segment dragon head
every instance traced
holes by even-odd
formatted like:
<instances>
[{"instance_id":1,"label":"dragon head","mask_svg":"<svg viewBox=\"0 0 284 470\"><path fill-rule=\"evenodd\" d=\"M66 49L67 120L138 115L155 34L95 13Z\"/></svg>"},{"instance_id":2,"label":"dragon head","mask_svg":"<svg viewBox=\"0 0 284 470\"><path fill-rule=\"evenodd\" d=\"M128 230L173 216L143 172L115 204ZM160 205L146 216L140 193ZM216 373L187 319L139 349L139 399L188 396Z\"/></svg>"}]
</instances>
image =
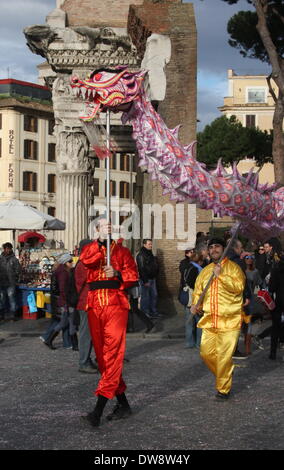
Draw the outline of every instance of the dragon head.
<instances>
[{"instance_id":1,"label":"dragon head","mask_svg":"<svg viewBox=\"0 0 284 470\"><path fill-rule=\"evenodd\" d=\"M71 86L75 91L76 96L81 97L86 103L88 115L79 117L85 121L91 121L97 116L101 109L108 107L118 110L118 106L130 103L138 96L145 73L145 71L134 72L130 72L125 68L120 68L115 70L99 68L90 74L89 78L82 80L75 76L71 78Z\"/></svg>"}]
</instances>

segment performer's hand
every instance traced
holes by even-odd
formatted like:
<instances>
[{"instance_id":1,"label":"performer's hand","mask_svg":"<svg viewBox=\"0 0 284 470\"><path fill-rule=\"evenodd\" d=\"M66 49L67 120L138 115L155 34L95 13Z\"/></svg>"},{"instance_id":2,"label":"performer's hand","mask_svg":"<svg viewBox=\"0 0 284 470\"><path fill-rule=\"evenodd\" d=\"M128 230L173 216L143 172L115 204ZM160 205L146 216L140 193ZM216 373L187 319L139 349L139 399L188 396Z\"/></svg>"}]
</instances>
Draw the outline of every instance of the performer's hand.
<instances>
[{"instance_id":1,"label":"performer's hand","mask_svg":"<svg viewBox=\"0 0 284 470\"><path fill-rule=\"evenodd\" d=\"M243 307L245 307L249 305L250 303L250 299L245 299L245 301L243 305Z\"/></svg>"},{"instance_id":2,"label":"performer's hand","mask_svg":"<svg viewBox=\"0 0 284 470\"><path fill-rule=\"evenodd\" d=\"M215 265L213 272L216 278L217 277L220 275L221 271L221 266L219 263Z\"/></svg>"},{"instance_id":3,"label":"performer's hand","mask_svg":"<svg viewBox=\"0 0 284 470\"><path fill-rule=\"evenodd\" d=\"M116 272L112 266L104 266L104 271L106 275L107 278L114 277Z\"/></svg>"},{"instance_id":4,"label":"performer's hand","mask_svg":"<svg viewBox=\"0 0 284 470\"><path fill-rule=\"evenodd\" d=\"M200 307L197 308L197 305L191 305L190 310L193 315L199 314L198 313L200 309Z\"/></svg>"}]
</instances>

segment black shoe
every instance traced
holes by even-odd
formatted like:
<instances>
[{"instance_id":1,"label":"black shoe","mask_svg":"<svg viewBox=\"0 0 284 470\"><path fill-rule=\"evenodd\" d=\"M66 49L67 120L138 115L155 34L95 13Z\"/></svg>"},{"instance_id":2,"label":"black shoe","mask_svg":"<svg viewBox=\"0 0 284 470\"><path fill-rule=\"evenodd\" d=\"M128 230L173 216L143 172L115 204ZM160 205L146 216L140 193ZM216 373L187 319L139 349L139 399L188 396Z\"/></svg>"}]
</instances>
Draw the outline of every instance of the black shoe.
<instances>
[{"instance_id":1,"label":"black shoe","mask_svg":"<svg viewBox=\"0 0 284 470\"><path fill-rule=\"evenodd\" d=\"M86 366L82 367L79 367L78 371L82 373L93 374L97 373L98 372L97 369L94 368L90 366Z\"/></svg>"},{"instance_id":2,"label":"black shoe","mask_svg":"<svg viewBox=\"0 0 284 470\"><path fill-rule=\"evenodd\" d=\"M75 351L79 351L78 342L78 338L76 333L72 335L71 334L71 338L72 350Z\"/></svg>"},{"instance_id":3,"label":"black shoe","mask_svg":"<svg viewBox=\"0 0 284 470\"><path fill-rule=\"evenodd\" d=\"M102 419L93 412L95 411L93 411L84 416L81 416L81 418L85 421L86 421L94 427L98 427L100 424L100 419Z\"/></svg>"},{"instance_id":4,"label":"black shoe","mask_svg":"<svg viewBox=\"0 0 284 470\"><path fill-rule=\"evenodd\" d=\"M271 354L267 357L271 360L276 360L276 354Z\"/></svg>"},{"instance_id":5,"label":"black shoe","mask_svg":"<svg viewBox=\"0 0 284 470\"><path fill-rule=\"evenodd\" d=\"M241 352L237 350L234 354L233 353L232 359L236 359L243 360L247 359L248 357L246 354L242 353Z\"/></svg>"},{"instance_id":6,"label":"black shoe","mask_svg":"<svg viewBox=\"0 0 284 470\"><path fill-rule=\"evenodd\" d=\"M117 403L112 412L112 413L107 416L107 420L109 421L114 420L124 419L129 417L132 413L131 408L128 406L124 406L118 403Z\"/></svg>"},{"instance_id":7,"label":"black shoe","mask_svg":"<svg viewBox=\"0 0 284 470\"><path fill-rule=\"evenodd\" d=\"M53 346L53 344L52 343L54 339L58 336L59 332L55 331L52 331L48 337L43 343L48 347L53 350L57 349Z\"/></svg>"},{"instance_id":8,"label":"black shoe","mask_svg":"<svg viewBox=\"0 0 284 470\"><path fill-rule=\"evenodd\" d=\"M147 334L151 332L155 326L156 325L152 322L149 322L147 325L147 329L145 330L145 334Z\"/></svg>"},{"instance_id":9,"label":"black shoe","mask_svg":"<svg viewBox=\"0 0 284 470\"><path fill-rule=\"evenodd\" d=\"M219 399L229 399L229 395L230 395L229 393L225 394L227 393L222 393L218 391L216 395L216 398Z\"/></svg>"}]
</instances>

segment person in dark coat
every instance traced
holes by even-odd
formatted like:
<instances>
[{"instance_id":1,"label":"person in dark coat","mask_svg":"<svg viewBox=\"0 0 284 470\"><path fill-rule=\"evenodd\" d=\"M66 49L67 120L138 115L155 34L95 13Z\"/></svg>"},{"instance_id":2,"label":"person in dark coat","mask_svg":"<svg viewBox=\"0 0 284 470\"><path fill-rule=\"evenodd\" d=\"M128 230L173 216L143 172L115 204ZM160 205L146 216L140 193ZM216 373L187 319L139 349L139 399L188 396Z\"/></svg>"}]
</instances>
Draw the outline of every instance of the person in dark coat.
<instances>
[{"instance_id":1,"label":"person in dark coat","mask_svg":"<svg viewBox=\"0 0 284 470\"><path fill-rule=\"evenodd\" d=\"M240 256L243 252L243 247L242 242L238 239L233 239L231 247L227 255L229 259L237 264L242 270L245 275L246 271L246 265L245 260ZM245 286L243 294L244 300L244 306L243 304L245 314L249 316L249 305L252 294L249 287L248 282L246 277L245 280ZM239 350L239 341L233 356L234 359L247 359L248 356L240 351ZM246 335L246 325L244 321L243 323L242 329Z\"/></svg>"},{"instance_id":2,"label":"person in dark coat","mask_svg":"<svg viewBox=\"0 0 284 470\"><path fill-rule=\"evenodd\" d=\"M266 261L266 257L264 247L262 243L254 252L255 254L255 266L259 273L262 278L263 280L264 278L264 276L263 275Z\"/></svg>"},{"instance_id":3,"label":"person in dark coat","mask_svg":"<svg viewBox=\"0 0 284 470\"><path fill-rule=\"evenodd\" d=\"M269 359L275 360L276 358L277 347L280 339L283 335L284 323L284 288L283 290L284 282L284 254L282 254L279 261L272 270L270 279L269 284L269 291L271 294L275 294L275 301L276 307L272 313L272 321L271 342Z\"/></svg>"},{"instance_id":4,"label":"person in dark coat","mask_svg":"<svg viewBox=\"0 0 284 470\"><path fill-rule=\"evenodd\" d=\"M97 368L91 360L91 354L93 346L88 323L87 304L88 291L87 276L87 269L79 259L74 269L76 289L79 294L79 299L77 305L77 310L80 316L79 333L79 372L86 373L97 373ZM84 247L93 241L89 239L80 240L78 254L80 255Z\"/></svg>"},{"instance_id":5,"label":"person in dark coat","mask_svg":"<svg viewBox=\"0 0 284 470\"><path fill-rule=\"evenodd\" d=\"M53 341L58 335L61 330L63 334L70 334L72 346L72 350L78 350L78 341L76 333L76 328L73 322L72 309L69 308L67 294L69 285L70 273L72 268L73 260L72 256L68 253L63 253L58 259L58 266L55 272L55 276L57 281L59 293L57 300L57 308L60 315L60 321L55 326L48 337L43 343L51 349L55 349L53 345Z\"/></svg>"},{"instance_id":6,"label":"person in dark coat","mask_svg":"<svg viewBox=\"0 0 284 470\"><path fill-rule=\"evenodd\" d=\"M16 283L18 282L21 270L20 264L13 251L12 243L8 242L3 244L3 251L0 257L0 312L2 317L4 318L5 305L8 298L9 306L9 311L6 316L6 320L17 320L16 313L17 309L16 294Z\"/></svg>"},{"instance_id":7,"label":"person in dark coat","mask_svg":"<svg viewBox=\"0 0 284 470\"><path fill-rule=\"evenodd\" d=\"M195 248L191 247L185 250L185 258L180 262L179 269L181 275L179 292L186 288L189 292L194 289L196 279L202 268L197 261L199 257L196 252ZM197 328L197 324L200 318L199 315L193 315L190 310L190 305L184 305L185 313L185 338L186 342L185 347L190 349L200 347L202 331L201 329Z\"/></svg>"},{"instance_id":8,"label":"person in dark coat","mask_svg":"<svg viewBox=\"0 0 284 470\"><path fill-rule=\"evenodd\" d=\"M157 300L158 296L157 292L156 281L159 269L157 258L153 255L152 250L152 239L144 239L142 247L136 258L137 265L139 274L139 279L141 287L141 310L151 319L159 316L157 309Z\"/></svg>"}]
</instances>

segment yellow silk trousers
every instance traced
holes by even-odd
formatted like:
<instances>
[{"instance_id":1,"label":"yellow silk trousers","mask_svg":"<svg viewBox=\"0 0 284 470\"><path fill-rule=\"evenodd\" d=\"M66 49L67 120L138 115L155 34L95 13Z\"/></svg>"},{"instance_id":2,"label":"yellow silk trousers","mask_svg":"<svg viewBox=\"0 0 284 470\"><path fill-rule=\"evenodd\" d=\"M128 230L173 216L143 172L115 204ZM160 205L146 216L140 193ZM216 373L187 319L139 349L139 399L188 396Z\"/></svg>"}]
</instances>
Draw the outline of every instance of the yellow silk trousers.
<instances>
[{"instance_id":1,"label":"yellow silk trousers","mask_svg":"<svg viewBox=\"0 0 284 470\"><path fill-rule=\"evenodd\" d=\"M205 328L202 333L200 352L201 357L207 366L216 377L216 389L220 392L226 394L230 392L232 384L232 377L234 366L232 359L238 341L240 330L222 330L214 328L207 329Z\"/></svg>"}]
</instances>

